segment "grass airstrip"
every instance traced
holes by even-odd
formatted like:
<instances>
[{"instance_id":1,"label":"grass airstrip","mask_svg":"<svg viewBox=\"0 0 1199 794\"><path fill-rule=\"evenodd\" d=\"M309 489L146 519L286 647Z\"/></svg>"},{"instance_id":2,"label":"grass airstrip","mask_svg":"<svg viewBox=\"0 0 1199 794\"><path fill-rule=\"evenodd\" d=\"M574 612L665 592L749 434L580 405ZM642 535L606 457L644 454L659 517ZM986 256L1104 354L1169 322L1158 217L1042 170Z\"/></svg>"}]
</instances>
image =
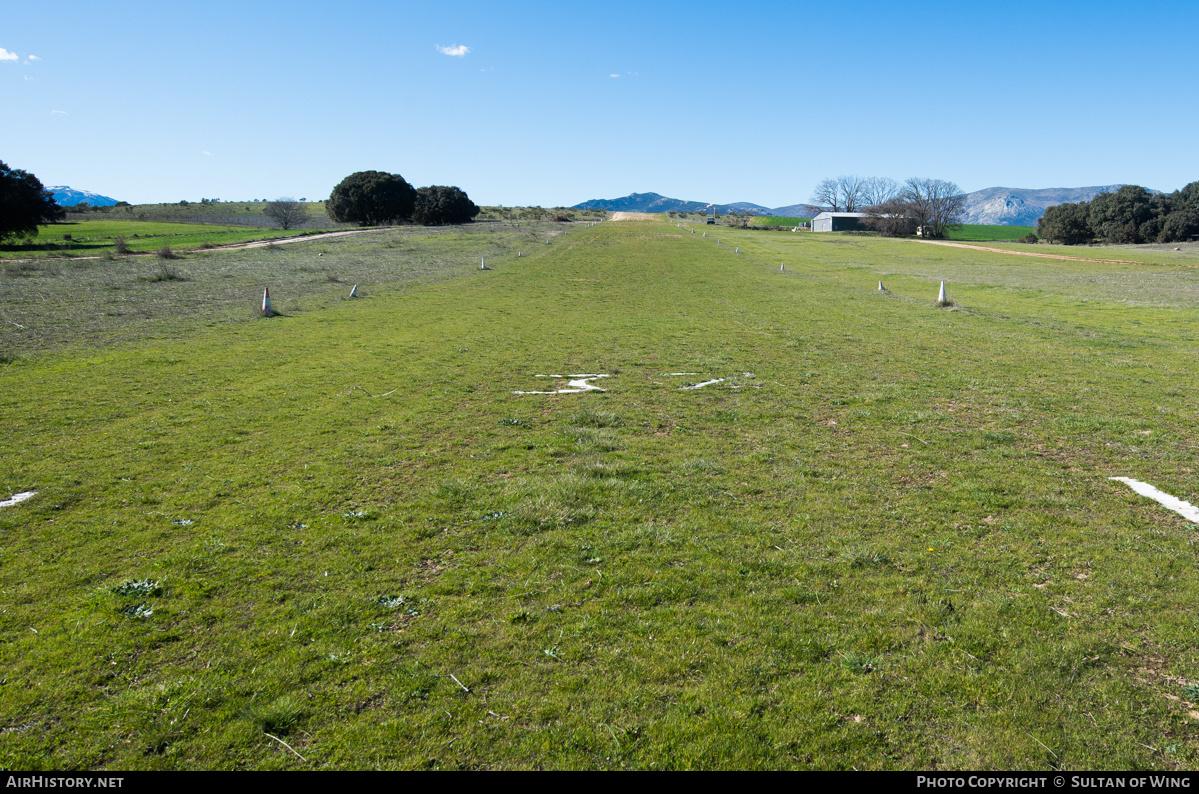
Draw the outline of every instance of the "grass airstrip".
<instances>
[{"instance_id":1,"label":"grass airstrip","mask_svg":"<svg viewBox=\"0 0 1199 794\"><path fill-rule=\"evenodd\" d=\"M1195 502L1198 250L1058 249L1122 262L1052 260L886 239L678 228L665 220L594 225L487 224L456 229L393 229L264 249L188 253L169 274L151 257L45 263L0 274L0 419L6 428L0 494L37 493L0 511L0 766L10 769L387 768L1195 768L1199 763L1198 528L1108 477L1129 476ZM588 382L605 390L552 394L575 376L606 375ZM255 317L263 285L284 316ZM955 306L932 305L942 279Z\"/></svg>"}]
</instances>

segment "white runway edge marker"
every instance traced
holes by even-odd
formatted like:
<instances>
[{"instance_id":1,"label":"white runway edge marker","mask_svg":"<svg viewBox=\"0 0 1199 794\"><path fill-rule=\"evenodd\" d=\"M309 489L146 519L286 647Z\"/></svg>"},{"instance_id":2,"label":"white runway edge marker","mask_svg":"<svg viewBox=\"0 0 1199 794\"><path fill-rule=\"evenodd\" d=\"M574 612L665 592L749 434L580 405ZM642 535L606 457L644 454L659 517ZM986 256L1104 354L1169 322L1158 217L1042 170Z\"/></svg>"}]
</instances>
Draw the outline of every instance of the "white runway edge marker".
<instances>
[{"instance_id":1,"label":"white runway edge marker","mask_svg":"<svg viewBox=\"0 0 1199 794\"><path fill-rule=\"evenodd\" d=\"M569 394L590 391L605 391L607 390L586 382L594 379L611 377L607 374L576 374L567 376L557 375L537 375L533 377L559 379L570 378L568 385L572 388L549 391L514 391L513 394Z\"/></svg>"},{"instance_id":2,"label":"white runway edge marker","mask_svg":"<svg viewBox=\"0 0 1199 794\"><path fill-rule=\"evenodd\" d=\"M357 294L357 284L353 285L349 298L356 298Z\"/></svg>"},{"instance_id":3,"label":"white runway edge marker","mask_svg":"<svg viewBox=\"0 0 1199 794\"><path fill-rule=\"evenodd\" d=\"M1122 482L1129 486L1132 490L1141 495L1154 500L1170 510L1175 512L1194 523L1199 524L1199 508L1162 491L1149 484L1128 477L1110 477L1109 480Z\"/></svg>"},{"instance_id":4,"label":"white runway edge marker","mask_svg":"<svg viewBox=\"0 0 1199 794\"><path fill-rule=\"evenodd\" d=\"M269 317L273 315L269 293L269 288L264 288L261 312L264 316Z\"/></svg>"},{"instance_id":5,"label":"white runway edge marker","mask_svg":"<svg viewBox=\"0 0 1199 794\"><path fill-rule=\"evenodd\" d=\"M886 291L881 280L878 283L878 291Z\"/></svg>"},{"instance_id":6,"label":"white runway edge marker","mask_svg":"<svg viewBox=\"0 0 1199 794\"><path fill-rule=\"evenodd\" d=\"M940 285L939 295L937 301L938 305L944 305L948 302L945 287L945 282L941 280Z\"/></svg>"},{"instance_id":7,"label":"white runway edge marker","mask_svg":"<svg viewBox=\"0 0 1199 794\"><path fill-rule=\"evenodd\" d=\"M13 506L34 496L38 492L32 491L13 494L8 500L0 501L0 507L4 507Z\"/></svg>"}]
</instances>

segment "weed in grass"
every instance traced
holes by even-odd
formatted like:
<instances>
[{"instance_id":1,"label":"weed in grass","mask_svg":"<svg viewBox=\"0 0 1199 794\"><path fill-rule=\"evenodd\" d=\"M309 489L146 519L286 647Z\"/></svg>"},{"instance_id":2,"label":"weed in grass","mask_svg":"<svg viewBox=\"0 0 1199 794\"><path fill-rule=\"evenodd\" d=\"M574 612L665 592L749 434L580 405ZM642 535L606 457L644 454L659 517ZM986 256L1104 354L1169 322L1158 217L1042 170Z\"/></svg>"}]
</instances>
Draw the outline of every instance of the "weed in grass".
<instances>
[{"instance_id":1,"label":"weed in grass","mask_svg":"<svg viewBox=\"0 0 1199 794\"><path fill-rule=\"evenodd\" d=\"M1185 697L1192 702L1199 703L1199 683L1192 683L1183 687L1182 691L1184 696Z\"/></svg>"},{"instance_id":2,"label":"weed in grass","mask_svg":"<svg viewBox=\"0 0 1199 794\"><path fill-rule=\"evenodd\" d=\"M267 705L252 704L246 707L243 715L259 732L272 734L278 736L286 736L300 721L305 713L298 699L293 695L288 694L279 697Z\"/></svg>"},{"instance_id":3,"label":"weed in grass","mask_svg":"<svg viewBox=\"0 0 1199 794\"><path fill-rule=\"evenodd\" d=\"M123 256L129 253L128 245L125 236L119 235L113 239L114 253L117 255Z\"/></svg>"},{"instance_id":4,"label":"weed in grass","mask_svg":"<svg viewBox=\"0 0 1199 794\"><path fill-rule=\"evenodd\" d=\"M456 479L442 484L436 491L436 496L452 509L460 509L466 506L472 499L476 488L467 481Z\"/></svg>"},{"instance_id":5,"label":"weed in grass","mask_svg":"<svg viewBox=\"0 0 1199 794\"><path fill-rule=\"evenodd\" d=\"M512 426L523 427L527 424L522 420L515 417L500 419L499 424L503 426Z\"/></svg>"},{"instance_id":6,"label":"weed in grass","mask_svg":"<svg viewBox=\"0 0 1199 794\"><path fill-rule=\"evenodd\" d=\"M129 580L113 588L112 593L123 596L157 596L161 595L161 583L154 580L147 579L145 580Z\"/></svg>"},{"instance_id":7,"label":"weed in grass","mask_svg":"<svg viewBox=\"0 0 1199 794\"><path fill-rule=\"evenodd\" d=\"M374 603L386 609L392 610L397 609L405 604L405 599L401 596L381 596L376 598Z\"/></svg>"},{"instance_id":8,"label":"weed in grass","mask_svg":"<svg viewBox=\"0 0 1199 794\"><path fill-rule=\"evenodd\" d=\"M164 245L155 252L155 256L160 259L166 260L178 258L169 245Z\"/></svg>"},{"instance_id":9,"label":"weed in grass","mask_svg":"<svg viewBox=\"0 0 1199 794\"><path fill-rule=\"evenodd\" d=\"M859 674L867 674L876 670L879 661L877 657L869 654L854 652L845 652L841 654L841 664L843 668L852 673Z\"/></svg>"},{"instance_id":10,"label":"weed in grass","mask_svg":"<svg viewBox=\"0 0 1199 794\"><path fill-rule=\"evenodd\" d=\"M147 618L153 615L153 609L145 603L141 603L134 605L127 605L119 609L120 613L129 617L141 619Z\"/></svg>"},{"instance_id":11,"label":"weed in grass","mask_svg":"<svg viewBox=\"0 0 1199 794\"><path fill-rule=\"evenodd\" d=\"M570 418L570 424L579 427L606 428L617 427L622 424L621 418L613 412L605 410L585 409L574 414Z\"/></svg>"},{"instance_id":12,"label":"weed in grass","mask_svg":"<svg viewBox=\"0 0 1199 794\"><path fill-rule=\"evenodd\" d=\"M838 558L852 569L857 569L869 567L876 567L887 564L890 560L887 555L871 547L862 545L856 545L845 548Z\"/></svg>"},{"instance_id":13,"label":"weed in grass","mask_svg":"<svg viewBox=\"0 0 1199 794\"><path fill-rule=\"evenodd\" d=\"M153 283L161 282L184 281L188 280L170 261L174 256L160 258L157 270L143 280Z\"/></svg>"}]
</instances>

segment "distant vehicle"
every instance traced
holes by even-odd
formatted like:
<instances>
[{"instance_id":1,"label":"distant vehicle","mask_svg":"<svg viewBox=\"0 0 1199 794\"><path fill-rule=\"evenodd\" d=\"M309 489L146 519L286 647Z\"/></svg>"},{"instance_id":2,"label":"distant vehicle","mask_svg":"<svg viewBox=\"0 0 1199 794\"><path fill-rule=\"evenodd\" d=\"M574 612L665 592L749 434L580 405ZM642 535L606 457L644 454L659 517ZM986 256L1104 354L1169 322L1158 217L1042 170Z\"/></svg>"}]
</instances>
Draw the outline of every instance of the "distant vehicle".
<instances>
[{"instance_id":1,"label":"distant vehicle","mask_svg":"<svg viewBox=\"0 0 1199 794\"><path fill-rule=\"evenodd\" d=\"M715 205L708 205L711 213L707 218L706 223L709 225L716 225L717 211Z\"/></svg>"}]
</instances>

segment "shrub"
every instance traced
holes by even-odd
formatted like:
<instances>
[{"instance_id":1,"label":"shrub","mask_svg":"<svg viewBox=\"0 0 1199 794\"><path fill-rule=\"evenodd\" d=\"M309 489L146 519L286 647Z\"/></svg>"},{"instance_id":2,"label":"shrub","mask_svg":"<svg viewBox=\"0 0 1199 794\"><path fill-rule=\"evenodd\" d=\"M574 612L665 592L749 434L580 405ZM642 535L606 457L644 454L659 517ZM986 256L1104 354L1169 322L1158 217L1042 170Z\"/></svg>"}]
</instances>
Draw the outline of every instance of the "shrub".
<instances>
[{"instance_id":1,"label":"shrub","mask_svg":"<svg viewBox=\"0 0 1199 794\"><path fill-rule=\"evenodd\" d=\"M125 237L123 236L117 236L114 240L114 252L119 255L124 255L128 254L128 249Z\"/></svg>"},{"instance_id":2,"label":"shrub","mask_svg":"<svg viewBox=\"0 0 1199 794\"><path fill-rule=\"evenodd\" d=\"M1017 242L1023 243L1034 244L1039 242L1039 239L1035 233L1031 232L1019 238L1018 238Z\"/></svg>"}]
</instances>

